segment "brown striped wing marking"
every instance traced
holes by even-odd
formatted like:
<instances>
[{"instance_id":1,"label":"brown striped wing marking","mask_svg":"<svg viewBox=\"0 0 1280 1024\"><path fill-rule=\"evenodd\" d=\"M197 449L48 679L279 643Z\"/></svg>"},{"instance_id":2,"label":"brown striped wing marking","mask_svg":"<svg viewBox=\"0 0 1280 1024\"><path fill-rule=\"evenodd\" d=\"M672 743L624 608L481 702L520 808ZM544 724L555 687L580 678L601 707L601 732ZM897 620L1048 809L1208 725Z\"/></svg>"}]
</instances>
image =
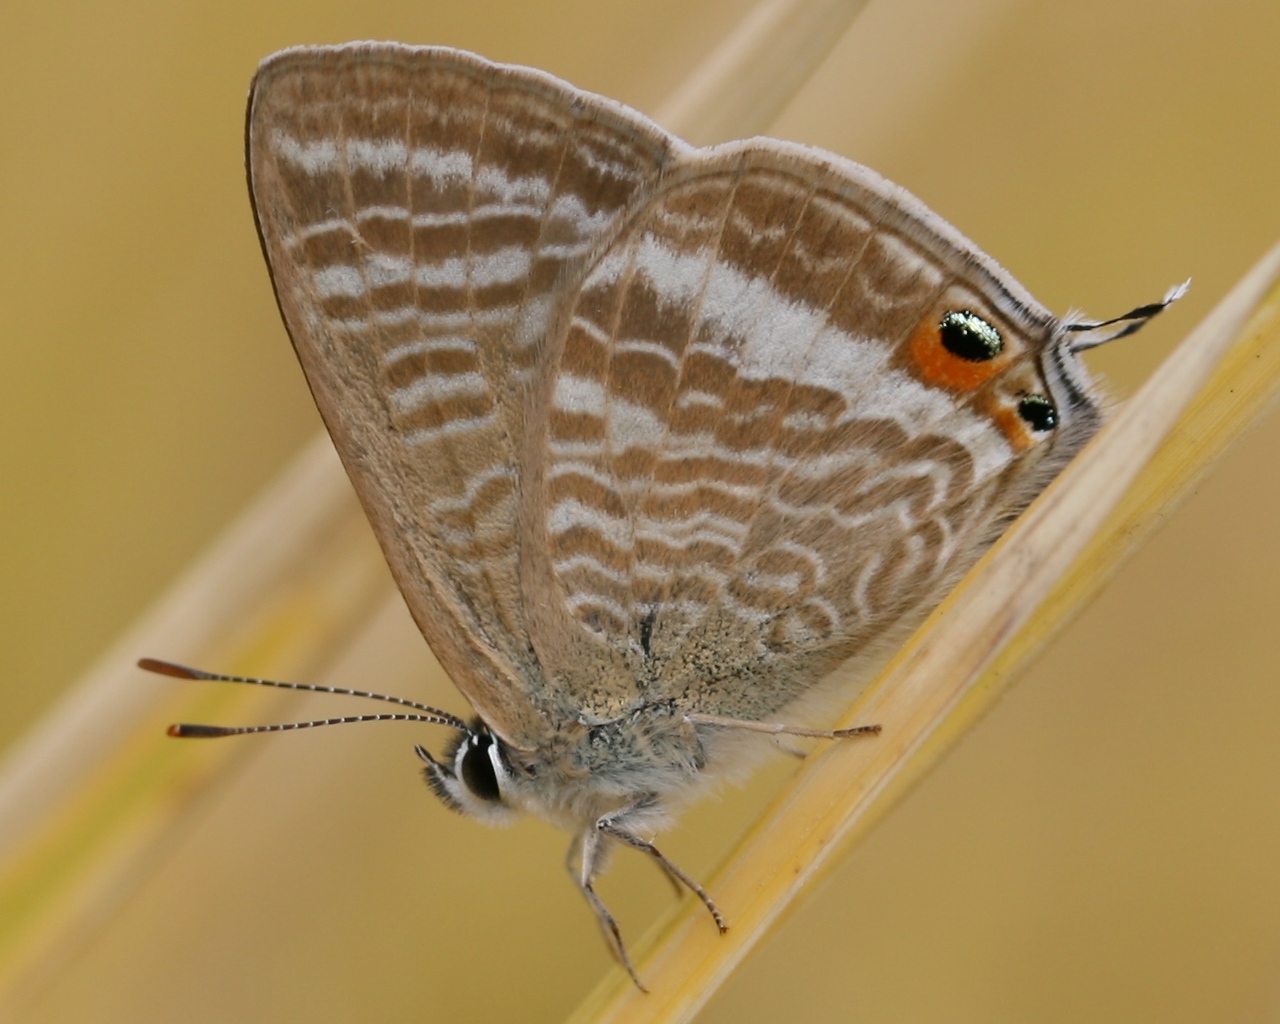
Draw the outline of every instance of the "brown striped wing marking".
<instances>
[{"instance_id":1,"label":"brown striped wing marking","mask_svg":"<svg viewBox=\"0 0 1280 1024\"><path fill-rule=\"evenodd\" d=\"M541 593L532 638L586 711L606 719L642 702L669 699L690 710L749 719L771 716L838 664L926 610L985 547L1001 522L1044 484L1048 455L1075 449L1093 428L1093 416L1078 416L1048 441L1018 452L995 415L1022 394L1047 392L1036 361L1051 335L1053 319L993 278L992 266L950 238L940 239L916 202L893 197L888 184L860 169L828 166L800 148L754 141L688 157L594 260L562 318L541 382L542 403L534 416L525 500L537 535L526 542L528 596ZM1005 343L1001 366L985 384L963 392L930 385L912 366L908 346L918 329L957 309L973 311L999 327Z\"/></svg>"},{"instance_id":2,"label":"brown striped wing marking","mask_svg":"<svg viewBox=\"0 0 1280 1024\"><path fill-rule=\"evenodd\" d=\"M520 747L538 731L538 712L526 695L541 688L542 671L531 650L517 576L516 496L525 437L523 393L536 365L559 284L667 160L672 143L646 123L535 71L501 68L458 51L369 44L285 51L263 65L252 89L248 127L248 159L256 214L280 306L316 400L419 627L456 683L494 729Z\"/></svg>"},{"instance_id":3,"label":"brown striped wing marking","mask_svg":"<svg viewBox=\"0 0 1280 1024\"><path fill-rule=\"evenodd\" d=\"M611 719L655 700L713 715L758 719L773 714L835 666L923 612L1092 429L1097 415L1079 367L1056 432L1029 440L1011 418L1019 396L1047 393L1043 358L1060 325L1004 272L906 193L859 166L768 139L694 151L638 115L533 71L496 66L459 51L362 44L286 52L265 63L254 85L248 130L251 191L279 303L319 407L418 624L453 679L489 725L516 746L529 748L571 719ZM912 346L949 310L973 311L1001 331L1005 348L980 379L938 378Z\"/></svg>"}]
</instances>

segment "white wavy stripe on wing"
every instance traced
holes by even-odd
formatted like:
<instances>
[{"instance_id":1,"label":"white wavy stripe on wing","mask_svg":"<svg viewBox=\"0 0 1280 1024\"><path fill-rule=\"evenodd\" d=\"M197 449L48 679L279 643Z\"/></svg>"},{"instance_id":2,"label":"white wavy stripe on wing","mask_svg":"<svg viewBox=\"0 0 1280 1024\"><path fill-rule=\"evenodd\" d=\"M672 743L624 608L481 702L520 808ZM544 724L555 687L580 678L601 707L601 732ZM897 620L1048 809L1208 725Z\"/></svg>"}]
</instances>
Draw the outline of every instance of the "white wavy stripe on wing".
<instances>
[{"instance_id":1,"label":"white wavy stripe on wing","mask_svg":"<svg viewBox=\"0 0 1280 1024\"><path fill-rule=\"evenodd\" d=\"M390 369L403 360L428 353L441 353L446 352L474 355L480 352L475 342L464 336L453 334L420 338L391 347L380 356L379 362L384 370Z\"/></svg>"},{"instance_id":2,"label":"white wavy stripe on wing","mask_svg":"<svg viewBox=\"0 0 1280 1024\"><path fill-rule=\"evenodd\" d=\"M414 446L419 446L445 438L464 434L475 431L487 430L499 424L500 413L495 409L481 415L467 418L456 418L438 426L418 429L404 434L405 443Z\"/></svg>"},{"instance_id":3,"label":"white wavy stripe on wing","mask_svg":"<svg viewBox=\"0 0 1280 1024\"><path fill-rule=\"evenodd\" d=\"M481 490L494 481L502 479L517 480L517 473L512 467L504 465L495 465L467 479L465 488L461 494L455 497L441 497L432 501L428 507L431 512L440 515L450 513L464 513L470 511L473 503Z\"/></svg>"}]
</instances>

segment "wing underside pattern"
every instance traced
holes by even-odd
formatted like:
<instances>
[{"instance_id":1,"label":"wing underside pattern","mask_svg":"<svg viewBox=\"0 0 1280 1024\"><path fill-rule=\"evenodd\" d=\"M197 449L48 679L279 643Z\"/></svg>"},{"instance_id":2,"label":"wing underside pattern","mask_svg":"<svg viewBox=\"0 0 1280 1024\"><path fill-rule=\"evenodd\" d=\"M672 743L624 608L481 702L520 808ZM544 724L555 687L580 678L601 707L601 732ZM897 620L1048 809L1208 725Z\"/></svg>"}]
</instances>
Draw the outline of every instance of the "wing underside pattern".
<instances>
[{"instance_id":1,"label":"wing underside pattern","mask_svg":"<svg viewBox=\"0 0 1280 1024\"><path fill-rule=\"evenodd\" d=\"M1019 396L1044 391L1038 361L1055 323L994 265L914 200L864 169L767 139L695 152L635 114L533 71L500 67L455 51L372 45L286 52L263 65L251 103L248 153L255 206L280 305L314 394L417 623L456 683L490 725L518 746L564 718L607 719L654 700L742 718L772 714L840 662L909 619L975 558L1060 438L1029 438L1012 413ZM947 310L978 314L1003 334L1003 354L971 379L931 377L917 347Z\"/></svg>"},{"instance_id":2,"label":"wing underside pattern","mask_svg":"<svg viewBox=\"0 0 1280 1024\"><path fill-rule=\"evenodd\" d=\"M1014 357L1039 339L1006 319L940 259L806 167L769 166L760 156L745 155L668 185L634 216L586 273L547 376L545 478L541 497L551 572L565 612L560 629L585 628L612 652L588 664L591 677L569 684L589 698L602 671L615 673L610 694L628 686L632 700L672 699L710 713L753 718L771 713L805 691L821 675L923 606L980 553L987 528L1037 453L1019 458L987 411L988 399L1026 370ZM959 307L1002 324L1009 368L964 396L919 380L904 352L917 327Z\"/></svg>"},{"instance_id":3,"label":"wing underside pattern","mask_svg":"<svg viewBox=\"0 0 1280 1024\"><path fill-rule=\"evenodd\" d=\"M651 183L668 154L668 141L655 130L538 73L499 68L455 52L378 46L352 49L316 68L312 50L277 58L259 74L251 113L250 162L256 207L281 306L313 391L415 617L455 680L493 725L513 716L498 709L541 671L532 657L519 592L516 509L524 434L524 394L538 359L560 283L618 218L634 194Z\"/></svg>"}]
</instances>

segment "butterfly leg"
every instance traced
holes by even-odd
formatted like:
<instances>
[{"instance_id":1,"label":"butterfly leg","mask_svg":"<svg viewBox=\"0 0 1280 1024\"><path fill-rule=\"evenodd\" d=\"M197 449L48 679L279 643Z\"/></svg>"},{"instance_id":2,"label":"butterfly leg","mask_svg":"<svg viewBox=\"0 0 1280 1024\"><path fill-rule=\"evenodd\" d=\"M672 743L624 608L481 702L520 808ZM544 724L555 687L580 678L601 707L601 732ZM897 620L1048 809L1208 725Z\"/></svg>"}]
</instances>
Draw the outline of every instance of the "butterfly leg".
<instances>
[{"instance_id":1,"label":"butterfly leg","mask_svg":"<svg viewBox=\"0 0 1280 1024\"><path fill-rule=\"evenodd\" d=\"M671 885L677 898L683 897L685 891L685 887L680 877L673 873L666 863L662 861L655 861L656 865L660 868L664 876Z\"/></svg>"},{"instance_id":2,"label":"butterfly leg","mask_svg":"<svg viewBox=\"0 0 1280 1024\"><path fill-rule=\"evenodd\" d=\"M782 735L790 735L823 739L843 739L880 734L882 726L878 725L869 725L833 730L815 729L779 723L730 718L714 715L691 712L685 714L686 720L695 725L706 725L725 728L734 728L777 736Z\"/></svg>"},{"instance_id":3,"label":"butterfly leg","mask_svg":"<svg viewBox=\"0 0 1280 1024\"><path fill-rule=\"evenodd\" d=\"M637 817L653 809L653 801L645 800L603 816L595 822L596 832L606 835L653 857L669 877L677 880L698 897L711 915L719 931L725 933L727 926L717 906L701 885L672 862L651 842L637 836L627 828L626 819L633 816Z\"/></svg>"},{"instance_id":4,"label":"butterfly leg","mask_svg":"<svg viewBox=\"0 0 1280 1024\"><path fill-rule=\"evenodd\" d=\"M627 953L617 922L594 890L593 882L602 864L604 851L601 845L601 835L593 828L572 839L566 858L566 869L594 912L608 947L616 960L627 972L638 989L643 992L648 991L641 982Z\"/></svg>"}]
</instances>

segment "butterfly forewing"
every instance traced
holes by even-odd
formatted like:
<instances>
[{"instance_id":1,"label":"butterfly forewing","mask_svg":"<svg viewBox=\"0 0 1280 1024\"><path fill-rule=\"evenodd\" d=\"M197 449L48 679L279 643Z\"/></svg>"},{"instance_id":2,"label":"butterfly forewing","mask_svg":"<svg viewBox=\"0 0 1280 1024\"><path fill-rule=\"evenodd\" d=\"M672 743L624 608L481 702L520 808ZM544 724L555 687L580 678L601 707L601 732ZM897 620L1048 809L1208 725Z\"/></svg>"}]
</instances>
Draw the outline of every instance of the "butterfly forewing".
<instances>
[{"instance_id":1,"label":"butterfly forewing","mask_svg":"<svg viewBox=\"0 0 1280 1024\"><path fill-rule=\"evenodd\" d=\"M500 68L456 51L373 46L286 51L265 64L256 79L250 107L249 160L253 198L280 305L314 395L416 620L453 678L491 725L518 745L529 738L543 675L530 646L518 579L517 501L525 428L525 395L561 285L667 159L670 142L656 129L533 71Z\"/></svg>"},{"instance_id":2,"label":"butterfly forewing","mask_svg":"<svg viewBox=\"0 0 1280 1024\"><path fill-rule=\"evenodd\" d=\"M1025 501L1037 467L1057 446L1077 447L1083 437L1065 430L1039 444L1006 415L1026 390L1046 390L1034 361L1052 334L1051 317L1008 294L976 256L939 241L917 203L903 216L885 201L888 185L868 173L828 167L809 153L768 141L686 157L598 254L563 312L542 376L526 466L527 599L540 594L532 636L541 656L589 716L607 719L633 705L670 699L689 710L753 720L771 714L805 692L835 665L906 623L979 555L996 521ZM960 309L999 327L1004 347L980 368L925 350L946 311Z\"/></svg>"}]
</instances>

